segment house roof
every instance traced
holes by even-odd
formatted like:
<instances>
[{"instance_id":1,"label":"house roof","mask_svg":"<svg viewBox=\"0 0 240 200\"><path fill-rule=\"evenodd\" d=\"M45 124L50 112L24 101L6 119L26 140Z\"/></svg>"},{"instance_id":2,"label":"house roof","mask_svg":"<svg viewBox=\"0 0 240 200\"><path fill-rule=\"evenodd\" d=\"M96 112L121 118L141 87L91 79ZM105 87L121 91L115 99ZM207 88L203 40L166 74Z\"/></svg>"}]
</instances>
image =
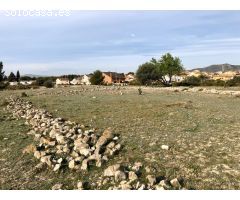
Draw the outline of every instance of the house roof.
<instances>
[{"instance_id":1,"label":"house roof","mask_svg":"<svg viewBox=\"0 0 240 200\"><path fill-rule=\"evenodd\" d=\"M102 72L105 74L113 78L114 79L125 79L125 77L124 73L110 72Z\"/></svg>"}]
</instances>

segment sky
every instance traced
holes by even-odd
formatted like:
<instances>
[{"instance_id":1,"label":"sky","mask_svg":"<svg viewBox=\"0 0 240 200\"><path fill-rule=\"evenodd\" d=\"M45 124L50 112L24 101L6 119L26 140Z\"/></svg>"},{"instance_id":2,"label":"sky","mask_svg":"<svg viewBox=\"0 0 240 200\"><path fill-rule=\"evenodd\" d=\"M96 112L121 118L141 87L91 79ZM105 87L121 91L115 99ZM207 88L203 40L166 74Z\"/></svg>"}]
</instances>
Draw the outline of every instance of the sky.
<instances>
[{"instance_id":1,"label":"sky","mask_svg":"<svg viewBox=\"0 0 240 200\"><path fill-rule=\"evenodd\" d=\"M136 71L139 65L151 59L152 57L159 58L164 54L168 52L180 58L185 69L191 69L216 64L228 63L233 64L240 64L240 11L71 11L69 16L60 16L56 17L38 16L5 16L4 11L0 11L0 59L3 63L6 74L20 70L20 74L52 75L75 74L83 74L92 72L97 69L104 71L112 71L123 72Z\"/></svg>"}]
</instances>

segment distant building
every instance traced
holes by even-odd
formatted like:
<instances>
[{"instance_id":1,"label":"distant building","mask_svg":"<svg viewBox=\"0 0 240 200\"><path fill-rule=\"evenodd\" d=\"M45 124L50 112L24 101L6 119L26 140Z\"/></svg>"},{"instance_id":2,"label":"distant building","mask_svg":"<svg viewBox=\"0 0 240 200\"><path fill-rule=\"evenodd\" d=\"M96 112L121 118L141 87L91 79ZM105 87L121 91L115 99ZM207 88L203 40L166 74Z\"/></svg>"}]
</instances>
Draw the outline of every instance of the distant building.
<instances>
[{"instance_id":1,"label":"distant building","mask_svg":"<svg viewBox=\"0 0 240 200\"><path fill-rule=\"evenodd\" d=\"M14 86L18 85L18 82L16 81L12 82L9 82L10 87L11 86Z\"/></svg>"},{"instance_id":2,"label":"distant building","mask_svg":"<svg viewBox=\"0 0 240 200\"><path fill-rule=\"evenodd\" d=\"M70 85L70 83L69 79L65 78L57 78L56 81L56 85Z\"/></svg>"},{"instance_id":3,"label":"distant building","mask_svg":"<svg viewBox=\"0 0 240 200\"><path fill-rule=\"evenodd\" d=\"M135 74L132 72L128 72L130 73L125 74L125 82L128 83L129 83L135 80Z\"/></svg>"},{"instance_id":4,"label":"distant building","mask_svg":"<svg viewBox=\"0 0 240 200\"><path fill-rule=\"evenodd\" d=\"M31 85L36 81L20 81L20 84L23 85Z\"/></svg>"},{"instance_id":5,"label":"distant building","mask_svg":"<svg viewBox=\"0 0 240 200\"><path fill-rule=\"evenodd\" d=\"M125 77L124 73L108 72L103 72L102 75L104 76L104 80L103 80L105 84L109 84L120 83L124 83L125 81Z\"/></svg>"},{"instance_id":6,"label":"distant building","mask_svg":"<svg viewBox=\"0 0 240 200\"><path fill-rule=\"evenodd\" d=\"M224 72L220 71L219 72L215 72L212 76L212 79L215 80L221 80L226 81L234 78L234 75L235 77L238 73L235 71L228 71Z\"/></svg>"},{"instance_id":7,"label":"distant building","mask_svg":"<svg viewBox=\"0 0 240 200\"><path fill-rule=\"evenodd\" d=\"M92 74L88 75L83 75L76 78L75 78L71 81L70 82L71 85L91 85L90 79L91 75Z\"/></svg>"},{"instance_id":8,"label":"distant building","mask_svg":"<svg viewBox=\"0 0 240 200\"><path fill-rule=\"evenodd\" d=\"M71 81L70 82L71 85L81 85L82 83L81 84L82 76L75 78Z\"/></svg>"},{"instance_id":9,"label":"distant building","mask_svg":"<svg viewBox=\"0 0 240 200\"><path fill-rule=\"evenodd\" d=\"M190 72L189 71L188 76L191 76L198 77L203 73L199 71L201 70L194 70Z\"/></svg>"},{"instance_id":10,"label":"distant building","mask_svg":"<svg viewBox=\"0 0 240 200\"><path fill-rule=\"evenodd\" d=\"M93 74L88 74L90 75L83 75L82 79L81 80L81 84L84 85L91 85L90 79L92 75Z\"/></svg>"}]
</instances>

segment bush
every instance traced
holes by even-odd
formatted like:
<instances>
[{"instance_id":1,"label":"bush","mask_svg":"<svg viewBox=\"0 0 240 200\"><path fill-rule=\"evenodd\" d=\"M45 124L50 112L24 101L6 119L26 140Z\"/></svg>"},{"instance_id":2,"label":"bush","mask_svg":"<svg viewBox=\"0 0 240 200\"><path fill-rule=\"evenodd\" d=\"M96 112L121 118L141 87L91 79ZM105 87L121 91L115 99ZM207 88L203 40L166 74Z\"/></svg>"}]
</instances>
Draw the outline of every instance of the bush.
<instances>
[{"instance_id":1,"label":"bush","mask_svg":"<svg viewBox=\"0 0 240 200\"><path fill-rule=\"evenodd\" d=\"M36 79L36 85L41 86L43 86L45 79L41 77L40 77Z\"/></svg>"},{"instance_id":2,"label":"bush","mask_svg":"<svg viewBox=\"0 0 240 200\"><path fill-rule=\"evenodd\" d=\"M0 90L2 90L7 88L9 83L0 82Z\"/></svg>"},{"instance_id":3,"label":"bush","mask_svg":"<svg viewBox=\"0 0 240 200\"><path fill-rule=\"evenodd\" d=\"M142 84L137 80L137 79L135 80L134 80L128 83L129 85L138 86Z\"/></svg>"},{"instance_id":4,"label":"bush","mask_svg":"<svg viewBox=\"0 0 240 200\"><path fill-rule=\"evenodd\" d=\"M233 79L229 80L226 82L226 86L240 86L240 77L239 76L235 76Z\"/></svg>"},{"instance_id":5,"label":"bush","mask_svg":"<svg viewBox=\"0 0 240 200\"><path fill-rule=\"evenodd\" d=\"M22 92L21 95L21 97L28 97L28 95L24 92Z\"/></svg>"},{"instance_id":6,"label":"bush","mask_svg":"<svg viewBox=\"0 0 240 200\"><path fill-rule=\"evenodd\" d=\"M179 86L200 86L201 84L201 79L197 77L193 76L189 76L191 77L187 77L186 79L179 83Z\"/></svg>"},{"instance_id":7,"label":"bush","mask_svg":"<svg viewBox=\"0 0 240 200\"><path fill-rule=\"evenodd\" d=\"M45 81L43 85L47 88L53 88L54 84L53 84L52 80L49 80Z\"/></svg>"},{"instance_id":8,"label":"bush","mask_svg":"<svg viewBox=\"0 0 240 200\"><path fill-rule=\"evenodd\" d=\"M15 86L8 85L7 89L12 90L19 90L17 89L22 90L27 89L31 89L31 86L29 85L24 85L18 84L20 85L13 85Z\"/></svg>"}]
</instances>

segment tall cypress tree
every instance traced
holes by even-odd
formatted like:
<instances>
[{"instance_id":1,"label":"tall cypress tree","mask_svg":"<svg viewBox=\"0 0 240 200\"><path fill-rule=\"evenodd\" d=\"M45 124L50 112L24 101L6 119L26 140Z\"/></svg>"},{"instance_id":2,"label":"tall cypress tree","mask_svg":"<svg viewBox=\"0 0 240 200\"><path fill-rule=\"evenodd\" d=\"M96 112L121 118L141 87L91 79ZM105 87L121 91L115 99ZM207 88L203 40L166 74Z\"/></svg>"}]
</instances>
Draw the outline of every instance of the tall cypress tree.
<instances>
[{"instance_id":1,"label":"tall cypress tree","mask_svg":"<svg viewBox=\"0 0 240 200\"><path fill-rule=\"evenodd\" d=\"M20 74L19 69L16 74L16 79L18 83L20 80Z\"/></svg>"}]
</instances>

